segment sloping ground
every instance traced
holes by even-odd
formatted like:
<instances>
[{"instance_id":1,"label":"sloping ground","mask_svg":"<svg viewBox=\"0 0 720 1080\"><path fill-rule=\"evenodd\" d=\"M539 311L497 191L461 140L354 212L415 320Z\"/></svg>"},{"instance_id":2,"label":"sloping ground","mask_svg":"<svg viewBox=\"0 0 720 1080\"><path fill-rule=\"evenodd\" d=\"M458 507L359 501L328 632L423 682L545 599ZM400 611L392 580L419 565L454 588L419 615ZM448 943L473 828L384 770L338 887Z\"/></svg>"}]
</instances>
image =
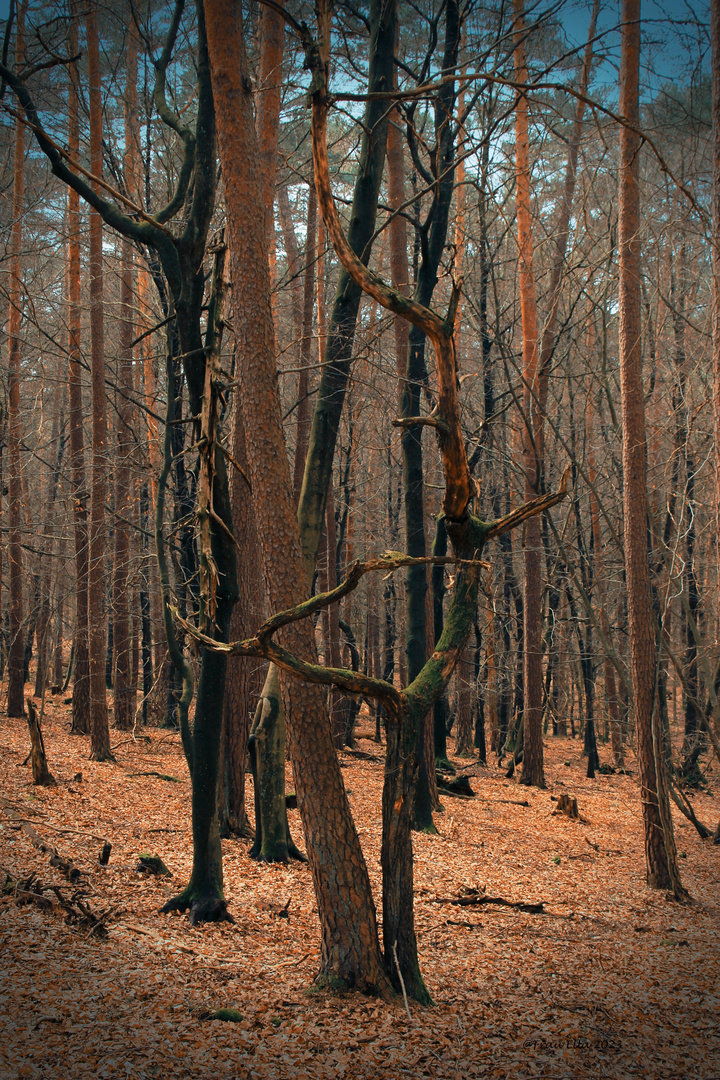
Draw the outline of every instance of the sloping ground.
<instances>
[{"instance_id":1,"label":"sloping ground","mask_svg":"<svg viewBox=\"0 0 720 1080\"><path fill-rule=\"evenodd\" d=\"M683 876L696 904L683 907L646 890L637 778L612 775L586 780L578 742L550 738L546 745L548 792L522 789L496 768L466 767L478 796L473 800L446 798L437 836L416 836L417 921L422 966L435 1007L388 1005L353 994L334 998L306 993L318 968L317 925L308 866L275 867L253 864L242 841L225 842L226 897L237 924L190 929L184 917L160 915L157 908L186 882L190 866L189 783L177 735L152 730L149 743L113 733L117 765L89 763L87 740L71 735L65 707L49 703L44 726L46 749L58 789L33 789L24 759L29 749L26 722L0 718L0 867L16 881L34 872L43 884L57 884L67 900L74 890L22 827L27 824L87 874L87 902L96 914L115 907L105 939L66 923L64 912L0 899L0 1077L203 1078L342 1077L351 1080L405 1077L582 1078L720 1078L720 847L704 842L675 814ZM359 744L378 761L342 755L345 781L378 898L382 750L364 739ZM543 914L500 906L455 906L433 902L473 888L513 901L546 902ZM714 828L720 814L720 769L708 772L712 794L694 799L697 815ZM173 879L146 877L135 871L141 853L158 854L172 871ZM552 814L551 793L576 795L585 823ZM209 1011L234 1006L244 1017L239 1024L203 1019ZM113 844L107 868L97 861L104 840ZM293 835L303 840L297 812L291 812ZM274 913L289 900L288 919Z\"/></svg>"}]
</instances>

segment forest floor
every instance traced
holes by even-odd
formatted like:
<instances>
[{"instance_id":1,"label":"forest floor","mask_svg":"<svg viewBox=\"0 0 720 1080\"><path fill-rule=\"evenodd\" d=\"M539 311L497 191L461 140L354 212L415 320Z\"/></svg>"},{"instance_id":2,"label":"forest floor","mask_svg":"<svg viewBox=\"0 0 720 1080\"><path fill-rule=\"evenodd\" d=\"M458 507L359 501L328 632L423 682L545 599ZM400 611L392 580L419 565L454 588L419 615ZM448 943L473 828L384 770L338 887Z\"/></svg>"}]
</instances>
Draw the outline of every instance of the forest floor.
<instances>
[{"instance_id":1,"label":"forest floor","mask_svg":"<svg viewBox=\"0 0 720 1080\"><path fill-rule=\"evenodd\" d=\"M629 775L602 775L587 781L579 740L546 739L547 791L523 788L498 769L458 760L478 795L473 799L444 798L445 811L436 815L438 836L415 835L416 918L421 966L435 1005L424 1007L373 1000L352 992L338 997L308 992L318 969L318 926L308 865L262 866L249 860L247 841L224 841L225 892L235 923L190 928L185 916L159 914L160 905L186 883L191 863L190 787L178 735L151 728L147 742L112 732L117 764L90 763L87 739L69 734L68 706L49 698L44 721L45 746L58 788L33 788L24 759L30 747L25 721L0 718L0 874L20 881L32 874L70 898L74 889L33 842L32 830L82 870L87 903L95 914L113 908L104 939L67 920L64 911L0 898L0 1077L5 1078L213 1078L219 1080L314 1078L478 1077L598 1080L630 1078L720 1078L720 848L701 838L673 809L683 880L695 903L682 906L646 888L639 788L633 754L628 752ZM379 904L382 749L368 738L358 740L369 759L342 754L343 775ZM496 905L458 906L436 902L475 888L512 901L544 902L541 914ZM708 767L708 790L693 797L697 816L714 829L720 814L720 765ZM143 852L161 856L173 878L147 877L135 869ZM584 822L553 815L552 795L576 795ZM239 1023L206 1019L210 1012L228 1006L240 1011ZM97 863L104 840L113 844L108 866ZM290 811L293 836L303 844L298 811ZM288 902L287 918L276 913Z\"/></svg>"}]
</instances>

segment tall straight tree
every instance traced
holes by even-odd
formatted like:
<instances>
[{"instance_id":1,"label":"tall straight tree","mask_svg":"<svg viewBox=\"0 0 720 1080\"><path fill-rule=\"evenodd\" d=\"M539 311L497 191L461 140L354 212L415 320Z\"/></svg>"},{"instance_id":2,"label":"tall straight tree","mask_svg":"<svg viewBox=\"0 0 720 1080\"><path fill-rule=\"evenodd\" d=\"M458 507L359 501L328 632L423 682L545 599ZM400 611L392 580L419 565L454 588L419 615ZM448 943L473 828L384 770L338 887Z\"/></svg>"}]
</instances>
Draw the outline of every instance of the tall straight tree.
<instances>
[{"instance_id":1,"label":"tall straight tree","mask_svg":"<svg viewBox=\"0 0 720 1080\"><path fill-rule=\"evenodd\" d=\"M67 245L67 300L70 469L70 482L72 490L75 568L75 602L74 671L72 701L72 730L77 733L90 734L90 697L88 639L88 495L86 485L81 370L81 325L80 236L82 224L79 193L68 186L67 199L68 238ZM77 161L80 147L79 116L79 75L76 60L68 65L68 144L70 155ZM78 27L77 0L70 0L69 48L73 56L78 53Z\"/></svg>"},{"instance_id":2,"label":"tall straight tree","mask_svg":"<svg viewBox=\"0 0 720 1080\"><path fill-rule=\"evenodd\" d=\"M11 717L24 716L23 601L22 520L22 489L21 462L22 424L20 410L20 343L22 290L21 263L24 186L25 126L18 117L15 125L12 218L10 245L10 270L8 336L8 502L9 542L8 547L10 604L9 609L9 640L7 714ZM24 62L24 24L27 4L23 1L18 8L16 27L16 64L19 68Z\"/></svg>"},{"instance_id":3,"label":"tall straight tree","mask_svg":"<svg viewBox=\"0 0 720 1080\"><path fill-rule=\"evenodd\" d=\"M128 237L121 240L119 358L117 373L116 412L115 507L113 587L114 705L114 723L120 730L132 727L134 719L134 691L132 687L129 596L131 505L131 458L134 446L130 397L133 387L133 341L136 323L134 297L133 246ZM126 187L134 200L138 199L136 158L138 127L137 106L138 33L135 21L130 17L126 57L126 88L124 106L124 171Z\"/></svg>"},{"instance_id":4,"label":"tall straight tree","mask_svg":"<svg viewBox=\"0 0 720 1080\"><path fill-rule=\"evenodd\" d=\"M542 416L539 410L538 379L538 321L533 256L532 222L527 95L521 91L518 96L515 114L516 158L516 192L522 337L523 429L522 441L525 497L531 498L540 492L542 481L541 443L538 437L542 429ZM522 783L545 788L542 734L542 645L541 520L536 516L526 522L523 553L524 561L523 584L524 637L523 697L524 741ZM514 61L516 82L522 87L527 81L524 11L523 0L514 0Z\"/></svg>"},{"instance_id":5,"label":"tall straight tree","mask_svg":"<svg viewBox=\"0 0 720 1080\"><path fill-rule=\"evenodd\" d=\"M90 681L91 759L101 761L113 759L110 747L105 680L105 634L106 630L105 593L105 504L107 496L107 421L105 379L104 300L102 236L103 222L98 212L90 210L89 240L92 419L92 451L89 550L89 657ZM89 73L90 146L91 171L94 175L96 192L100 194L101 188L97 181L102 177L102 113L100 64L96 1L92 0L87 10L86 21Z\"/></svg>"},{"instance_id":6,"label":"tall straight tree","mask_svg":"<svg viewBox=\"0 0 720 1080\"><path fill-rule=\"evenodd\" d=\"M713 271L712 285L713 307L713 382L714 428L716 484L716 529L720 536L720 0L711 0L711 43L712 49L711 66L712 122L713 232L712 263Z\"/></svg>"},{"instance_id":7,"label":"tall straight tree","mask_svg":"<svg viewBox=\"0 0 720 1080\"><path fill-rule=\"evenodd\" d=\"M623 0L622 11L619 112L625 123L621 126L618 195L619 303L619 350L622 405L624 538L631 665L648 884L652 888L682 892L662 761L656 710L657 651L647 550L648 534L645 415L642 370L639 155L641 139L639 131L640 0Z\"/></svg>"}]
</instances>

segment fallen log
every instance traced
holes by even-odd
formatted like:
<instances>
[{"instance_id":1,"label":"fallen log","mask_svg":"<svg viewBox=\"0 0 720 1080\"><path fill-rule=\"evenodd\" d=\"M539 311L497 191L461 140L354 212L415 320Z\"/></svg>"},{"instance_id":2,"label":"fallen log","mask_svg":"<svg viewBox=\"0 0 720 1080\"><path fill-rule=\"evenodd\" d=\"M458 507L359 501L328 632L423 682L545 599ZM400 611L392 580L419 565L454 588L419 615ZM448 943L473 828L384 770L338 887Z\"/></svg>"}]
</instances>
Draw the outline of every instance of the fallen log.
<instances>
[{"instance_id":1,"label":"fallen log","mask_svg":"<svg viewBox=\"0 0 720 1080\"><path fill-rule=\"evenodd\" d=\"M458 776L449 778L439 771L436 771L436 777L438 789L444 794L455 795L466 798L473 798L477 795L471 787L469 777L465 776Z\"/></svg>"},{"instance_id":2,"label":"fallen log","mask_svg":"<svg viewBox=\"0 0 720 1080\"><path fill-rule=\"evenodd\" d=\"M148 771L133 772L128 775L131 777L155 777L168 782L179 783L183 783L183 780L170 774L163 773L153 770Z\"/></svg>"}]
</instances>

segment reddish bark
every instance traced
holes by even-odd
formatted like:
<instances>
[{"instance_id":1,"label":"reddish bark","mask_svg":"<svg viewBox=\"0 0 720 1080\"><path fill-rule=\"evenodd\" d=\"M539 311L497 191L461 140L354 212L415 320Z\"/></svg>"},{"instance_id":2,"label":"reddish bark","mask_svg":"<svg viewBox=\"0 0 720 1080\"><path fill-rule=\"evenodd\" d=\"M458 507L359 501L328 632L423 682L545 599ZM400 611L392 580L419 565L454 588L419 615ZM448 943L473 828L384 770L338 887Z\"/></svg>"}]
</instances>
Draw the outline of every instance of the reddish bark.
<instances>
[{"instance_id":1,"label":"reddish bark","mask_svg":"<svg viewBox=\"0 0 720 1080\"><path fill-rule=\"evenodd\" d=\"M527 96L521 92L516 105L516 193L519 263L519 282L522 329L522 362L524 425L523 434L524 495L527 501L539 494L542 480L542 439L543 417L539 407L538 364L538 323L533 254ZM545 788L542 734L542 629L541 522L537 515L526 523L523 553L524 561L523 587L524 635L523 670L524 740L522 783ZM515 42L514 58L516 82L524 86L527 80L524 40L525 29L523 0L514 0L515 22L514 26Z\"/></svg>"},{"instance_id":2,"label":"reddish bark","mask_svg":"<svg viewBox=\"0 0 720 1080\"><path fill-rule=\"evenodd\" d=\"M717 531L720 536L720 0L710 0L712 58L711 63L712 97L712 120L713 234L712 262L713 268L712 286L713 306L713 387L715 455L716 471Z\"/></svg>"},{"instance_id":3,"label":"reddish bark","mask_svg":"<svg viewBox=\"0 0 720 1080\"><path fill-rule=\"evenodd\" d=\"M91 759L100 761L111 759L105 680L105 637L107 621L105 607L106 564L105 505L107 494L107 423L105 388L103 260L102 245L102 219L98 213L90 210L89 241L92 416L92 454L89 547L89 657L90 681ZM102 175L102 116L101 83L96 3L92 2L87 10L86 23L89 70L90 143L91 172L99 179ZM103 190L95 183L98 194Z\"/></svg>"},{"instance_id":4,"label":"reddish bark","mask_svg":"<svg viewBox=\"0 0 720 1080\"><path fill-rule=\"evenodd\" d=\"M20 451L22 440L22 424L20 412L20 344L22 285L21 271L22 225L24 202L24 171L25 125L16 119L14 146L13 214L10 241L10 260L8 349L8 495L9 628L7 716L20 717L24 715L24 646L22 634L23 616L22 505L23 501ZM24 61L24 26L27 3L21 3L17 10L15 64L19 69Z\"/></svg>"},{"instance_id":5,"label":"reddish bark","mask_svg":"<svg viewBox=\"0 0 720 1080\"><path fill-rule=\"evenodd\" d=\"M296 413L296 442L293 485L295 501L299 503L312 419L311 400L309 396L310 381L309 376L312 348L313 309L314 305L317 219L317 197L314 185L311 183L308 200L307 235L305 251L305 265L303 289L302 326L298 387L298 397Z\"/></svg>"},{"instance_id":6,"label":"reddish bark","mask_svg":"<svg viewBox=\"0 0 720 1080\"><path fill-rule=\"evenodd\" d=\"M205 11L221 161L226 191L239 381L247 428L248 461L269 600L274 610L294 605L305 597L306 584L283 432L275 362L266 232L249 209L261 202L260 175L240 2L205 1ZM289 747L297 781L298 799L311 865L322 931L321 973L364 988L386 989L387 985L380 954L374 904L367 872L332 743L323 688L283 677L283 702L288 723ZM307 621L284 628L281 642L297 656L316 659L313 629Z\"/></svg>"},{"instance_id":7,"label":"reddish bark","mask_svg":"<svg viewBox=\"0 0 720 1080\"><path fill-rule=\"evenodd\" d=\"M641 783L648 885L653 888L678 889L679 883L668 802L662 774L655 765L662 760L653 730L657 656L647 549L647 499L646 448L642 359L639 159L639 111L640 0L623 0L619 112L631 126L621 126L618 202L619 296L619 347L622 406L624 529L629 634L639 773Z\"/></svg>"},{"instance_id":8,"label":"reddish bark","mask_svg":"<svg viewBox=\"0 0 720 1080\"><path fill-rule=\"evenodd\" d=\"M113 580L114 724L121 729L130 729L134 724L135 705L131 671L132 653L130 634L129 590L131 495L131 458L134 447L130 401L133 379L133 343L136 323L134 301L133 245L124 236L121 241L119 355L115 406L117 451L115 462L115 530ZM124 173L131 197L137 198L135 153L137 144L137 85L138 33L135 21L131 16L126 59L126 85L124 123L125 148Z\"/></svg>"},{"instance_id":9,"label":"reddish bark","mask_svg":"<svg viewBox=\"0 0 720 1080\"><path fill-rule=\"evenodd\" d=\"M592 393L589 393L586 412L586 428L588 444L588 479L590 486L590 507L595 575L594 595L596 599L596 606L599 610L599 619L602 632L607 639L611 640L611 632L606 610L606 603L602 540L599 505L595 489L596 473L593 446L594 438L593 423L594 415ZM607 712L615 767L619 768L624 766L624 758L622 732L620 717L620 701L617 690L616 671L610 658L606 653L603 664ZM591 355L591 334L589 334L589 343L588 354Z\"/></svg>"},{"instance_id":10,"label":"reddish bark","mask_svg":"<svg viewBox=\"0 0 720 1080\"><path fill-rule=\"evenodd\" d=\"M74 669L72 704L72 731L85 734L90 733L90 711L88 597L89 534L88 529L88 494L86 486L81 373L80 270L80 234L82 226L79 195L72 187L68 187L67 203L68 225L67 268L68 296L68 358L70 470L70 480L73 499L74 551L75 563L75 610ZM79 78L76 62L69 65L68 110L68 145L71 156L76 160L79 155ZM69 42L71 54L78 52L77 0L72 0Z\"/></svg>"}]
</instances>

